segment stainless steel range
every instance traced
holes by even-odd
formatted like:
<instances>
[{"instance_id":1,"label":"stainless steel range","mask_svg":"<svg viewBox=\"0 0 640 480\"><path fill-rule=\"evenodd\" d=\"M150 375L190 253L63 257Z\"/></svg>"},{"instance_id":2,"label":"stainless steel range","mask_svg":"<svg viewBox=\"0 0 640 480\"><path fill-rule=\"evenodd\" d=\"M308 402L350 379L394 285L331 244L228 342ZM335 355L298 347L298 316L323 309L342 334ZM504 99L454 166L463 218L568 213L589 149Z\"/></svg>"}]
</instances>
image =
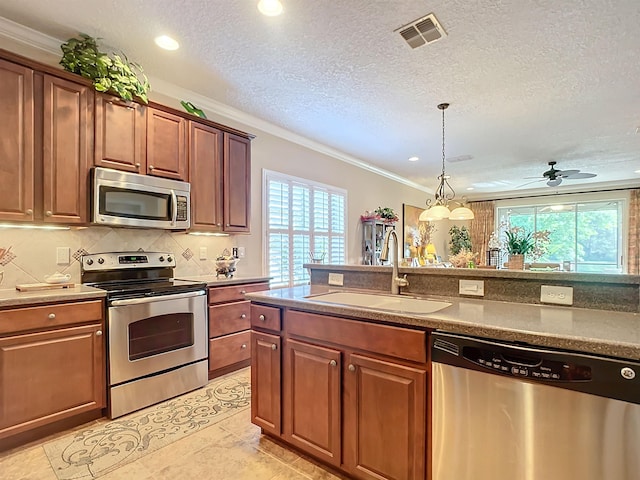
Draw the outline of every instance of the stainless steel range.
<instances>
[{"instance_id":1,"label":"stainless steel range","mask_svg":"<svg viewBox=\"0 0 640 480\"><path fill-rule=\"evenodd\" d=\"M208 380L208 352L206 283L172 279L176 261L170 252L113 252L82 256L81 283L107 290L107 329L109 418L114 418L205 385Z\"/></svg>"}]
</instances>

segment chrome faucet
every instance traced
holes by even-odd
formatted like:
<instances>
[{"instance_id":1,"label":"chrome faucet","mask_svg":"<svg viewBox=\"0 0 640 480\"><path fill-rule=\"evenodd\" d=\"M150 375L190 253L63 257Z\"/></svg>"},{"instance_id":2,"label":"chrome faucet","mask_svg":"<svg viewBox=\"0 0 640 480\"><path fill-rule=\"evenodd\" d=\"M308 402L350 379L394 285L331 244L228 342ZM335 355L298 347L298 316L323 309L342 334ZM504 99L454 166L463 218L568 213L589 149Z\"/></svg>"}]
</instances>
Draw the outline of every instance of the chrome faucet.
<instances>
[{"instance_id":1,"label":"chrome faucet","mask_svg":"<svg viewBox=\"0 0 640 480\"><path fill-rule=\"evenodd\" d=\"M400 258L397 234L394 229L388 229L384 238L382 250L379 258L384 261L388 260L390 238L393 236L394 240L394 255L392 263L393 268L392 272L391 293L394 294L400 294L400 287L408 286L409 282L406 277L399 277L398 267Z\"/></svg>"}]
</instances>

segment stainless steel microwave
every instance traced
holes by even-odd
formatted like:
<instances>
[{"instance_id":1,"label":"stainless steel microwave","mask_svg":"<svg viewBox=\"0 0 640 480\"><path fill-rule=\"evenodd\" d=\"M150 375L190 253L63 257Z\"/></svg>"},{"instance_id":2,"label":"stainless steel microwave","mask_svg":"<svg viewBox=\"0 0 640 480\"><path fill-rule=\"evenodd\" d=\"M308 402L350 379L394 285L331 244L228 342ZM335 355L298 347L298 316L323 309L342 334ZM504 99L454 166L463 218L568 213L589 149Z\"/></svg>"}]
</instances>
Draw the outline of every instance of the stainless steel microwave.
<instances>
[{"instance_id":1,"label":"stainless steel microwave","mask_svg":"<svg viewBox=\"0 0 640 480\"><path fill-rule=\"evenodd\" d=\"M190 228L190 184L186 182L119 171L100 167L95 167L92 173L92 197L91 220L94 224L114 226L148 228L156 228L172 230L182 230Z\"/></svg>"}]
</instances>

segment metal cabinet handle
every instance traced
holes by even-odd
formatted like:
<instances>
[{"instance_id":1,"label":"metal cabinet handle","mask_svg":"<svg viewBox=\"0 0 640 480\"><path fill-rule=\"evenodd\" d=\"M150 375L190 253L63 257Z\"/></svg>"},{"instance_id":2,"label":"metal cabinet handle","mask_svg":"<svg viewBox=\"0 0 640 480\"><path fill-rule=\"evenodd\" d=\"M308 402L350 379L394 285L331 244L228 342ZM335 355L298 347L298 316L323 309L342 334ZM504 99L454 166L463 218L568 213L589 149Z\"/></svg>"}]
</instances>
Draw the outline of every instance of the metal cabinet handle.
<instances>
[{"instance_id":1,"label":"metal cabinet handle","mask_svg":"<svg viewBox=\"0 0 640 480\"><path fill-rule=\"evenodd\" d=\"M33 213L33 209L27 209L25 213L27 215L32 215Z\"/></svg>"},{"instance_id":2,"label":"metal cabinet handle","mask_svg":"<svg viewBox=\"0 0 640 480\"><path fill-rule=\"evenodd\" d=\"M265 321L266 319L265 315L261 314L262 315L258 315L260 316L258 317L260 321Z\"/></svg>"},{"instance_id":3,"label":"metal cabinet handle","mask_svg":"<svg viewBox=\"0 0 640 480\"><path fill-rule=\"evenodd\" d=\"M103 334L102 330L97 330L95 334L97 336L102 336Z\"/></svg>"},{"instance_id":4,"label":"metal cabinet handle","mask_svg":"<svg viewBox=\"0 0 640 480\"><path fill-rule=\"evenodd\" d=\"M353 372L357 369L356 368L353 364L349 364L350 365L348 367L349 371Z\"/></svg>"},{"instance_id":5,"label":"metal cabinet handle","mask_svg":"<svg viewBox=\"0 0 640 480\"><path fill-rule=\"evenodd\" d=\"M216 223L216 226L221 226L221 223Z\"/></svg>"},{"instance_id":6,"label":"metal cabinet handle","mask_svg":"<svg viewBox=\"0 0 640 480\"><path fill-rule=\"evenodd\" d=\"M272 344L271 348L272 350L276 350L277 349L277 345L276 344Z\"/></svg>"},{"instance_id":7,"label":"metal cabinet handle","mask_svg":"<svg viewBox=\"0 0 640 480\"><path fill-rule=\"evenodd\" d=\"M242 349L246 349L247 347L247 345L246 344L242 344L241 347Z\"/></svg>"},{"instance_id":8,"label":"metal cabinet handle","mask_svg":"<svg viewBox=\"0 0 640 480\"><path fill-rule=\"evenodd\" d=\"M247 293L246 290L241 290L240 293L241 294L243 295Z\"/></svg>"},{"instance_id":9,"label":"metal cabinet handle","mask_svg":"<svg viewBox=\"0 0 640 480\"><path fill-rule=\"evenodd\" d=\"M53 319L57 318L56 317L55 313L50 313L48 316L48 318L53 320Z\"/></svg>"},{"instance_id":10,"label":"metal cabinet handle","mask_svg":"<svg viewBox=\"0 0 640 480\"><path fill-rule=\"evenodd\" d=\"M51 217L52 215L52 211L46 211L45 214L47 217Z\"/></svg>"},{"instance_id":11,"label":"metal cabinet handle","mask_svg":"<svg viewBox=\"0 0 640 480\"><path fill-rule=\"evenodd\" d=\"M155 167L153 165L149 165L149 170L154 170Z\"/></svg>"},{"instance_id":12,"label":"metal cabinet handle","mask_svg":"<svg viewBox=\"0 0 640 480\"><path fill-rule=\"evenodd\" d=\"M330 366L335 367L337 364L336 360L332 360L329 362Z\"/></svg>"},{"instance_id":13,"label":"metal cabinet handle","mask_svg":"<svg viewBox=\"0 0 640 480\"><path fill-rule=\"evenodd\" d=\"M140 163L135 163L135 167L138 169L140 169Z\"/></svg>"},{"instance_id":14,"label":"metal cabinet handle","mask_svg":"<svg viewBox=\"0 0 640 480\"><path fill-rule=\"evenodd\" d=\"M244 313L240 315L241 320L242 319L245 319L246 317L246 313L245 315Z\"/></svg>"}]
</instances>

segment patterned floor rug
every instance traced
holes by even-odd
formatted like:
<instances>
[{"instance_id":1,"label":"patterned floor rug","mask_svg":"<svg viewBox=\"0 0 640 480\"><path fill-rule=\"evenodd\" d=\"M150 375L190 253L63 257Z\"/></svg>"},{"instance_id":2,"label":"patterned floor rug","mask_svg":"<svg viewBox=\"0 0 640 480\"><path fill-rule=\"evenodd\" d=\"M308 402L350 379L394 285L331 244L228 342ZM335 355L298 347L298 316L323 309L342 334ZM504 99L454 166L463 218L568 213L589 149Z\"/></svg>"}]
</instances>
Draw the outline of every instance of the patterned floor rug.
<instances>
[{"instance_id":1,"label":"patterned floor rug","mask_svg":"<svg viewBox=\"0 0 640 480\"><path fill-rule=\"evenodd\" d=\"M207 386L172 400L167 401L103 424L62 437L44 445L45 452L59 480L92 479L97 478L147 454L218 422L249 407L250 403L250 369L246 368L211 381Z\"/></svg>"}]
</instances>

